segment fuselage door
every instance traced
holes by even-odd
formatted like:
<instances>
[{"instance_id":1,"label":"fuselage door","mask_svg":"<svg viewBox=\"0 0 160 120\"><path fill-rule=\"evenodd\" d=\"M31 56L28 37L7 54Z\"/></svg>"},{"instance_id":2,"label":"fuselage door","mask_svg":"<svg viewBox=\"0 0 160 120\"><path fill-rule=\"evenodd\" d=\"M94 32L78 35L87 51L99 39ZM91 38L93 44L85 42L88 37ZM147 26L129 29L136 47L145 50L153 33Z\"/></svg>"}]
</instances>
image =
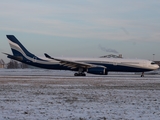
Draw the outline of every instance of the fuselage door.
<instances>
[{"instance_id":1,"label":"fuselage door","mask_svg":"<svg viewBox=\"0 0 160 120\"><path fill-rule=\"evenodd\" d=\"M33 62L36 62L37 58L35 55L33 58Z\"/></svg>"}]
</instances>

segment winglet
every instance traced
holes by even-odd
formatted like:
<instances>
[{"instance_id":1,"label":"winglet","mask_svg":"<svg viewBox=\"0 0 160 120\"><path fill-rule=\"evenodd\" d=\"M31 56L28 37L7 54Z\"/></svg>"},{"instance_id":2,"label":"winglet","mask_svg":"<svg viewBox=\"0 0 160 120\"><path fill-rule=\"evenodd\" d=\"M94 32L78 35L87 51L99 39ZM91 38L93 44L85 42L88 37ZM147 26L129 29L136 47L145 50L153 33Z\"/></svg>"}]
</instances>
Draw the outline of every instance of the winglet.
<instances>
[{"instance_id":1,"label":"winglet","mask_svg":"<svg viewBox=\"0 0 160 120\"><path fill-rule=\"evenodd\" d=\"M47 58L54 59L46 53L44 53L45 57Z\"/></svg>"}]
</instances>

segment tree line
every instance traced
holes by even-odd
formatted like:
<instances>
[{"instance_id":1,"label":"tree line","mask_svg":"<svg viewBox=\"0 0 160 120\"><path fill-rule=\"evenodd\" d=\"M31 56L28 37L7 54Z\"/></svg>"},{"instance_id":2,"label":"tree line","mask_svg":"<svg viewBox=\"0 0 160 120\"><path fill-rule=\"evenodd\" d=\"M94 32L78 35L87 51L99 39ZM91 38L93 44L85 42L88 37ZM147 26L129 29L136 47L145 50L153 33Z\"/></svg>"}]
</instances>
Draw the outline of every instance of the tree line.
<instances>
[{"instance_id":1,"label":"tree line","mask_svg":"<svg viewBox=\"0 0 160 120\"><path fill-rule=\"evenodd\" d=\"M21 63L11 59L9 63L5 64L5 63L1 58L0 62L1 68L13 69L22 68L22 69L30 67L26 64L22 63Z\"/></svg>"}]
</instances>

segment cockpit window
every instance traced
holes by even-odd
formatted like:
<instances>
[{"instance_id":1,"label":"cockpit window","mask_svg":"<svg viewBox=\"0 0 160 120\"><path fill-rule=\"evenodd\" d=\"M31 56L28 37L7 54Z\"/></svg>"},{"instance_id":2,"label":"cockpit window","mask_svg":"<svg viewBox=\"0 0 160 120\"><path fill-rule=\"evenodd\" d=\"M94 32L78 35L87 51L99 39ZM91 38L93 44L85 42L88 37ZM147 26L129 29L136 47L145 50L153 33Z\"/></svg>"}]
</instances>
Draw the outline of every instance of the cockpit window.
<instances>
[{"instance_id":1,"label":"cockpit window","mask_svg":"<svg viewBox=\"0 0 160 120\"><path fill-rule=\"evenodd\" d=\"M155 62L151 62L152 65L157 63L155 63Z\"/></svg>"}]
</instances>

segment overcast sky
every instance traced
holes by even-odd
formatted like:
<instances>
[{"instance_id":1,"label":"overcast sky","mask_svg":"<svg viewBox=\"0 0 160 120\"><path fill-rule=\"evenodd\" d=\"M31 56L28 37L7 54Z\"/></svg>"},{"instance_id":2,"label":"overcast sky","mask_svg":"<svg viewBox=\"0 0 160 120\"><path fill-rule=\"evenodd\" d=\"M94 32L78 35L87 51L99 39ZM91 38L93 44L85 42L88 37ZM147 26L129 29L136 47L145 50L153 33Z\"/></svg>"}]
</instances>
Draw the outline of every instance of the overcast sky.
<instances>
[{"instance_id":1,"label":"overcast sky","mask_svg":"<svg viewBox=\"0 0 160 120\"><path fill-rule=\"evenodd\" d=\"M160 61L160 0L11 0L1 0L0 9L0 51L5 52L12 53L5 34L11 34L15 35L26 48L31 52L39 56L44 56L45 52L52 56L83 57L98 57L103 55L112 54L123 54L124 57L128 58L132 58L153 59L153 54L155 54L155 59ZM0 54L0 58L9 61L4 54Z\"/></svg>"}]
</instances>

